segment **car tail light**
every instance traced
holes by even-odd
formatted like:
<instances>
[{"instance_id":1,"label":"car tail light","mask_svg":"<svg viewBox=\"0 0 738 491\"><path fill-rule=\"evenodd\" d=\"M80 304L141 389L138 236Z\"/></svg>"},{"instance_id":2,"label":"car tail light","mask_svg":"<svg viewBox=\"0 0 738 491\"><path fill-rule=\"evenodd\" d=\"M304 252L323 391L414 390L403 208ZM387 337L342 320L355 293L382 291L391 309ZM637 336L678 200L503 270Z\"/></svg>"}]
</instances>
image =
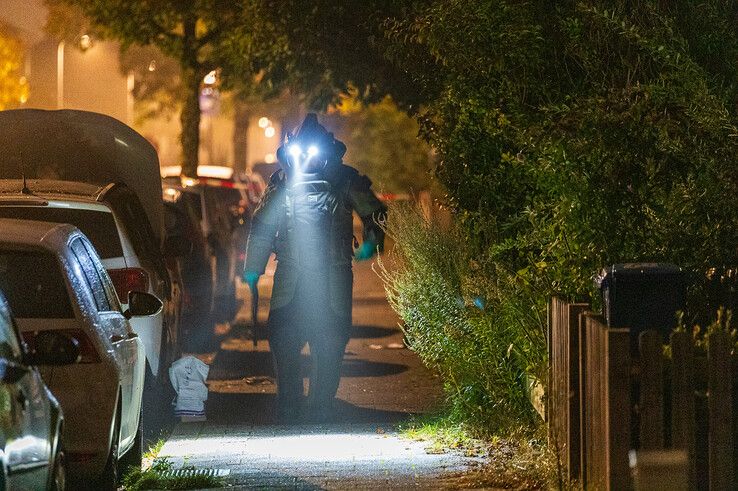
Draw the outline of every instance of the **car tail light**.
<instances>
[{"instance_id":1,"label":"car tail light","mask_svg":"<svg viewBox=\"0 0 738 491\"><path fill-rule=\"evenodd\" d=\"M132 291L136 291L147 292L149 284L148 274L142 268L125 268L121 269L112 269L107 271L113 283L119 299L122 303L127 303L128 293Z\"/></svg>"},{"instance_id":2,"label":"car tail light","mask_svg":"<svg viewBox=\"0 0 738 491\"><path fill-rule=\"evenodd\" d=\"M81 329L63 329L59 330L54 330L55 333L62 333L68 337L76 339L78 342L80 353L80 359L78 363L96 363L100 362L100 358L94 344L85 331ZM35 344L36 336L45 331L24 331L22 334L23 339L32 353L35 349Z\"/></svg>"}]
</instances>

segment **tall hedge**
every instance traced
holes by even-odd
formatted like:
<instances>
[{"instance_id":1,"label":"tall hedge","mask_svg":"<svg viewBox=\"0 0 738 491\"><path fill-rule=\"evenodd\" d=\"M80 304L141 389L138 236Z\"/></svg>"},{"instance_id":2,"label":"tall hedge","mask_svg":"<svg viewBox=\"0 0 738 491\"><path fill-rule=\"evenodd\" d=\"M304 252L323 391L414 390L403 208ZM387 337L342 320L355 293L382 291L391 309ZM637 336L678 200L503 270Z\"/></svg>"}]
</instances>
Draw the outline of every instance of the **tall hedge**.
<instances>
[{"instance_id":1,"label":"tall hedge","mask_svg":"<svg viewBox=\"0 0 738 491\"><path fill-rule=\"evenodd\" d=\"M592 1L432 0L416 2L413 16L386 21L388 56L413 76L427 103L419 114L423 135L439 153L438 178L445 186L473 267L466 277L491 278L495 281L474 281L457 291L468 305L475 298L486 299L485 312L504 312L526 297L532 313L526 312L520 329L540 337L536 350L544 351L545 300L554 293L577 299L593 297L592 275L604 265L620 262L647 261L673 262L697 273L713 266L738 264L738 30L738 3L734 1ZM536 353L533 367L520 363L524 371L545 372L545 353ZM401 312L411 333L424 322ZM690 298L698 299L698 287Z\"/></svg>"}]
</instances>

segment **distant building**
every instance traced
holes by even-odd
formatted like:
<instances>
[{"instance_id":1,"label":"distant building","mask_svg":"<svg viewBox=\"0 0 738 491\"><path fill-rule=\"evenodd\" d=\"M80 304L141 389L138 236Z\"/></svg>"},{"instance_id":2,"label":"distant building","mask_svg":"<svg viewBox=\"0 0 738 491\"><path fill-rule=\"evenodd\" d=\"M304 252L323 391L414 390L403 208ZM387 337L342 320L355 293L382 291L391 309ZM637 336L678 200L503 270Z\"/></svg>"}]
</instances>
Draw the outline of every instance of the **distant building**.
<instances>
[{"instance_id":1,"label":"distant building","mask_svg":"<svg viewBox=\"0 0 738 491\"><path fill-rule=\"evenodd\" d=\"M104 42L82 36L77 46L51 39L43 30L47 14L42 0L3 0L4 7L0 12L0 20L19 34L25 46L25 74L30 87L29 97L24 107L51 109L74 108L104 113L129 124L133 121L132 102L128 88L131 81L121 73L118 57L119 48L116 43Z\"/></svg>"}]
</instances>

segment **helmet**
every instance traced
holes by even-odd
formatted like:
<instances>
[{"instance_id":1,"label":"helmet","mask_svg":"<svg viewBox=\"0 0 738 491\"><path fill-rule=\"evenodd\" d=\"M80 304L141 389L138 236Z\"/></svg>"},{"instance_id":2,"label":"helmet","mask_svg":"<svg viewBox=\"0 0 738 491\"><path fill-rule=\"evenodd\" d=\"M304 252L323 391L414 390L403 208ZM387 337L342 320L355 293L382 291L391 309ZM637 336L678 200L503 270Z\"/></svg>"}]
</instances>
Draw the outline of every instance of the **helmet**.
<instances>
[{"instance_id":1,"label":"helmet","mask_svg":"<svg viewBox=\"0 0 738 491\"><path fill-rule=\"evenodd\" d=\"M277 156L284 169L289 173L320 173L329 165L340 161L346 151L345 145L334 138L333 134L327 131L323 126L319 124L315 113L308 113L301 124L291 133L286 136L285 142L277 151Z\"/></svg>"}]
</instances>

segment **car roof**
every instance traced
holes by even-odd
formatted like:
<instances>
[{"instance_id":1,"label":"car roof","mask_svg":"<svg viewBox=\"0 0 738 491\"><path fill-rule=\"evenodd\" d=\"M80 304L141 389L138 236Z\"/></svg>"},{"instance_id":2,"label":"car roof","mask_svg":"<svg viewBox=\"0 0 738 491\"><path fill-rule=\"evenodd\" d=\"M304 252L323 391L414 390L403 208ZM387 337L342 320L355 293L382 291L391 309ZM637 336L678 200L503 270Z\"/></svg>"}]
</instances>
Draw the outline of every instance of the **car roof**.
<instances>
[{"instance_id":1,"label":"car roof","mask_svg":"<svg viewBox=\"0 0 738 491\"><path fill-rule=\"evenodd\" d=\"M56 253L58 253L65 248L70 238L77 234L81 234L77 228L71 225L67 224L10 219L0 219L0 244L9 244L33 247L40 247Z\"/></svg>"},{"instance_id":2,"label":"car roof","mask_svg":"<svg viewBox=\"0 0 738 491\"><path fill-rule=\"evenodd\" d=\"M32 194L26 194L22 192L24 184L22 179L0 179L0 197L12 196L17 195L31 198L35 195L46 198L69 199L81 199L85 201L97 201L99 197L108 186L104 186L93 184L67 181L31 179L27 180L25 184Z\"/></svg>"},{"instance_id":3,"label":"car roof","mask_svg":"<svg viewBox=\"0 0 738 491\"><path fill-rule=\"evenodd\" d=\"M163 229L163 210L158 155L152 145L142 136L124 123L103 114L77 110L64 110L48 111L36 109L0 110L0 178L15 179L25 176L31 178L53 177L60 180L82 182L104 185L111 183L124 183L137 195L148 217L155 234L159 237Z\"/></svg>"}]
</instances>

